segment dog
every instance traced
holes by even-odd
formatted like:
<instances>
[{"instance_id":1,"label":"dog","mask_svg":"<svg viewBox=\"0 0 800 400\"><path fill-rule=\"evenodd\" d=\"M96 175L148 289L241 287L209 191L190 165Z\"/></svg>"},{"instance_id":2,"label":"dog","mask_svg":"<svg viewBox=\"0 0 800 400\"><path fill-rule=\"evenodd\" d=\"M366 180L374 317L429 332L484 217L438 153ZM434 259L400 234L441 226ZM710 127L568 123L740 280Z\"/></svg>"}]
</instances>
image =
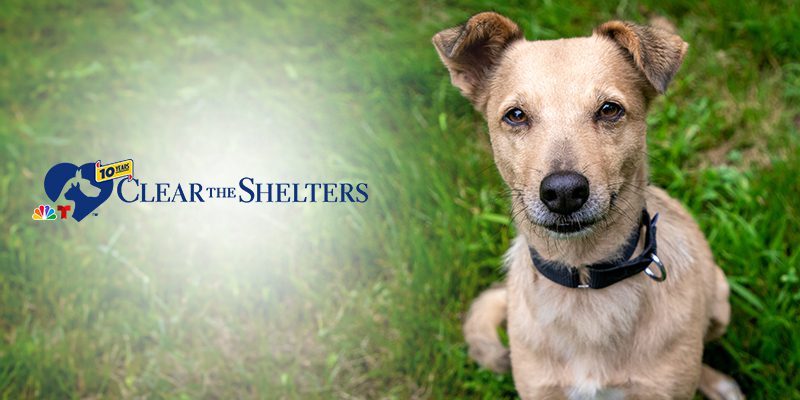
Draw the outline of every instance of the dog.
<instances>
[{"instance_id":1,"label":"dog","mask_svg":"<svg viewBox=\"0 0 800 400\"><path fill-rule=\"evenodd\" d=\"M691 399L698 389L710 399L736 400L745 398L735 380L702 363L704 343L722 336L730 320L729 287L721 269L715 263L708 244L692 216L663 190L649 185L646 145L646 115L651 101L664 92L682 63L688 45L667 26L645 26L614 20L596 27L590 37L528 42L515 22L495 12L478 13L462 25L439 32L431 39L454 84L486 119L495 163L511 192L513 220L519 234L506 254L506 283L487 289L472 303L463 326L470 356L483 366L499 373L511 368L516 388L522 399ZM509 350L499 341L497 328L506 321Z\"/></svg>"}]
</instances>

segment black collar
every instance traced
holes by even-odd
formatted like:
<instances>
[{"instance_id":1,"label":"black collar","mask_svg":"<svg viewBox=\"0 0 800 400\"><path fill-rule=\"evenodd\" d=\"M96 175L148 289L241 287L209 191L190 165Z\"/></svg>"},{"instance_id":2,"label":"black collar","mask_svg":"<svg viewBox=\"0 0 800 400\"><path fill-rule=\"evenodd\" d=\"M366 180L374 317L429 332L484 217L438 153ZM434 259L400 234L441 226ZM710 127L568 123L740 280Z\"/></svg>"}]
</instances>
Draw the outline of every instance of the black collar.
<instances>
[{"instance_id":1,"label":"black collar","mask_svg":"<svg viewBox=\"0 0 800 400\"><path fill-rule=\"evenodd\" d=\"M662 281L666 279L666 273L665 268L656 254L656 223L658 219L658 213L651 220L645 208L642 212L641 225L637 226L625 245L620 252L620 257L607 261L585 266L588 276L587 282L582 282L577 268L555 261L544 260L535 249L529 247L534 267L544 276L555 283L571 288L584 288L601 289L645 271L648 276L657 281ZM643 252L638 256L631 259L639 241L641 233L641 226L645 227L645 239ZM660 275L655 275L649 267L651 263L655 263L659 268Z\"/></svg>"}]
</instances>

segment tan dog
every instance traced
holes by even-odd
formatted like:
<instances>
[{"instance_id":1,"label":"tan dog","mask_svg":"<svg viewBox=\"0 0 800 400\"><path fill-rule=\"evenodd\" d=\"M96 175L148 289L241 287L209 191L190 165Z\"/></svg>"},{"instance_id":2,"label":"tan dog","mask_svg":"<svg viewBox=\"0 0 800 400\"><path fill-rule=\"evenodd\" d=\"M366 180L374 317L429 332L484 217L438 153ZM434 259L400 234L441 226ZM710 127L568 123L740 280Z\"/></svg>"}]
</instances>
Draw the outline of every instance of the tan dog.
<instances>
[{"instance_id":1,"label":"tan dog","mask_svg":"<svg viewBox=\"0 0 800 400\"><path fill-rule=\"evenodd\" d=\"M716 266L706 240L691 216L661 189L649 186L646 150L646 114L651 100L664 91L681 64L688 45L667 28L642 26L613 20L598 27L592 36L548 41L526 41L517 25L501 15L489 12L474 15L465 24L437 33L432 40L454 83L487 119L496 165L512 192L514 219L519 235L507 254L507 284L487 290L473 303L464 328L471 356L488 369L503 371L511 365L516 386L523 399L565 398L690 399L698 388L711 399L744 399L735 381L701 363L704 342L722 336L730 319L729 288L722 271ZM507 318L511 357L498 339L497 328ZM660 214L656 231L653 214ZM623 276L609 274L615 267ZM666 269L658 269L658 257Z\"/></svg>"}]
</instances>

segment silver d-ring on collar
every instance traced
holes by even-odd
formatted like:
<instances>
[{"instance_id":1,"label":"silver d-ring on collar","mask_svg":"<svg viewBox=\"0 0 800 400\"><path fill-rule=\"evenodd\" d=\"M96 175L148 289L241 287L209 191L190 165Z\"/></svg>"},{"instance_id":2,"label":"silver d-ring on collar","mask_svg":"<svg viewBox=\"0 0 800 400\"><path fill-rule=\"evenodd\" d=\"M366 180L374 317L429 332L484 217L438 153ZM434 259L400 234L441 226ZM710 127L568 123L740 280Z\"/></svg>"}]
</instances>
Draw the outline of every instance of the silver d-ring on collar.
<instances>
[{"instance_id":1,"label":"silver d-ring on collar","mask_svg":"<svg viewBox=\"0 0 800 400\"><path fill-rule=\"evenodd\" d=\"M660 275L655 275L649 266L644 270L645 274L652 279L659 282L666 280L667 276L666 270L664 265L660 259L656 254L651 254L652 262L656 264L659 268Z\"/></svg>"}]
</instances>

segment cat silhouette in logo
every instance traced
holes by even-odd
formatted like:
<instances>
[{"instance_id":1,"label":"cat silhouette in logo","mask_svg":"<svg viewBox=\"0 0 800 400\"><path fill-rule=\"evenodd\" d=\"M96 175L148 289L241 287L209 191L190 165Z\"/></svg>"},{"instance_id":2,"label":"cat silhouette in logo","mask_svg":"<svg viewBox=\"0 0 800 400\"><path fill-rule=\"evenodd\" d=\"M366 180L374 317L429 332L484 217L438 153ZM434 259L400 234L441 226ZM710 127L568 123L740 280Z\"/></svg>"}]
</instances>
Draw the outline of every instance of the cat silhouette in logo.
<instances>
[{"instance_id":1,"label":"cat silhouette in logo","mask_svg":"<svg viewBox=\"0 0 800 400\"><path fill-rule=\"evenodd\" d=\"M78 183L73 183L64 194L64 198L75 203L74 211L71 215L76 221L80 221L92 212L110 197L113 187L113 181L96 182L94 174L95 163L86 163L79 167L70 163L60 163L52 167L45 176L44 188L49 198L53 201L57 201L67 183L77 178ZM99 190L99 194L92 196L86 193L95 193ZM82 191L80 184L82 180L85 185ZM88 190L85 194L83 190Z\"/></svg>"}]
</instances>

